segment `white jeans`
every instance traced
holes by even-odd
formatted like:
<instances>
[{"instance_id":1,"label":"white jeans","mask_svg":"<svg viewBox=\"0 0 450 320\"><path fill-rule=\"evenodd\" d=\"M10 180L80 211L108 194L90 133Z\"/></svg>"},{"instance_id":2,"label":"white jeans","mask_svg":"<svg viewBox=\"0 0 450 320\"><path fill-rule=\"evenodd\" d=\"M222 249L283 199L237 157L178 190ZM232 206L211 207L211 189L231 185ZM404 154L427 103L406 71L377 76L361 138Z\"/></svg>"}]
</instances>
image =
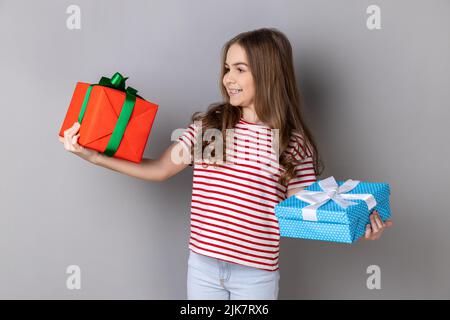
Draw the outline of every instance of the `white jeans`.
<instances>
[{"instance_id":1,"label":"white jeans","mask_svg":"<svg viewBox=\"0 0 450 320\"><path fill-rule=\"evenodd\" d=\"M278 296L280 275L279 270L275 271L268 271L256 268L228 262L196 253L191 250L188 262L187 285L187 300L257 300L261 299L266 300L276 300Z\"/></svg>"}]
</instances>

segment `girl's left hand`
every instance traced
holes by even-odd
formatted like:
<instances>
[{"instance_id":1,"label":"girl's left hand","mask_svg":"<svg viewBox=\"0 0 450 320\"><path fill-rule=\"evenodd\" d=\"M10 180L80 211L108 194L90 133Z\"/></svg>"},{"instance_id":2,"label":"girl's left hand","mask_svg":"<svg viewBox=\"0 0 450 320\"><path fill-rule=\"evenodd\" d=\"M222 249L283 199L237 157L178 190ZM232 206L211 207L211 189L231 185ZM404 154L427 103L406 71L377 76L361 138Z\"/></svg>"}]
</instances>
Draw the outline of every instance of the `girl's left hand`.
<instances>
[{"instance_id":1,"label":"girl's left hand","mask_svg":"<svg viewBox=\"0 0 450 320\"><path fill-rule=\"evenodd\" d=\"M392 220L387 220L384 222L382 221L380 215L375 209L371 215L370 213L370 220L371 224L367 224L366 227L366 231L364 237L361 237L361 239L368 240L376 240L380 238L385 228L392 227L393 223Z\"/></svg>"}]
</instances>

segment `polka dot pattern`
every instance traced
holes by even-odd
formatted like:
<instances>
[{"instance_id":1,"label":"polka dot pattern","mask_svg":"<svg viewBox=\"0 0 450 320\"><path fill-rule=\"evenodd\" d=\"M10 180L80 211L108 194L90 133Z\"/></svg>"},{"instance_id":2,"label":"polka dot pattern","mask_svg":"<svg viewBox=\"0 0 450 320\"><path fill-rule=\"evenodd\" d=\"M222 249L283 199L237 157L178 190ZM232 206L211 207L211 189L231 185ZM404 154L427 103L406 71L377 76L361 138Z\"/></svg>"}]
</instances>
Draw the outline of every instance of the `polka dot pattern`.
<instances>
[{"instance_id":1,"label":"polka dot pattern","mask_svg":"<svg viewBox=\"0 0 450 320\"><path fill-rule=\"evenodd\" d=\"M389 184L373 182L360 182L354 189L348 192L348 194L373 194L378 204L369 212L367 205L363 200L350 200L359 204L350 206L346 209L342 208L333 201L329 201L317 210L317 217L318 221L307 221L302 219L301 209L309 204L299 199L294 195L276 205L275 208L275 214L279 221L280 235L284 237L291 237L334 242L353 243L365 234L365 226L370 223L369 215L374 210L378 211L383 221L391 217L390 202L389 203L390 189ZM322 191L318 183L317 181L304 189L314 191ZM342 185L345 181L337 181L338 185Z\"/></svg>"}]
</instances>

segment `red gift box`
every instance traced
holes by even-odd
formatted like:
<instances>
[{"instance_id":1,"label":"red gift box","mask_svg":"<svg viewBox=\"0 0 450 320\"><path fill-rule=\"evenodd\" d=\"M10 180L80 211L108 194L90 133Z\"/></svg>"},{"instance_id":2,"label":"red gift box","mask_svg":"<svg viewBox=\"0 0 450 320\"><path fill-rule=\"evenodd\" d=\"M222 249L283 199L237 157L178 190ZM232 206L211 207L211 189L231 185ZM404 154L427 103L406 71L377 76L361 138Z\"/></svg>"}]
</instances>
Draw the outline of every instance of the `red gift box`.
<instances>
[{"instance_id":1,"label":"red gift box","mask_svg":"<svg viewBox=\"0 0 450 320\"><path fill-rule=\"evenodd\" d=\"M59 135L64 138L64 131L69 128L76 122L80 122L79 136L78 143L82 146L96 150L107 155L138 163L141 162L144 150L159 106L143 99L135 93L138 92L131 87L125 88L125 79L117 72L111 79L103 77L99 84L93 85L86 83L78 82L75 89L65 118L60 131ZM111 147L115 141L116 147ZM119 128L122 123L122 132Z\"/></svg>"}]
</instances>

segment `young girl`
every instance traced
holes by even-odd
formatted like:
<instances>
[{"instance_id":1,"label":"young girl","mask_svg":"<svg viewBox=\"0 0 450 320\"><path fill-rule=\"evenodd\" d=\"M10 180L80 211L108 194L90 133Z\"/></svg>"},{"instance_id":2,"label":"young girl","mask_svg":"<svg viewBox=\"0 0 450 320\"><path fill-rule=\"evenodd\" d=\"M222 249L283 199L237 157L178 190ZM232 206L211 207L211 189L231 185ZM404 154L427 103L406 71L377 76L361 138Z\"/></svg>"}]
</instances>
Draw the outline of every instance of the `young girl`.
<instances>
[{"instance_id":1,"label":"young girl","mask_svg":"<svg viewBox=\"0 0 450 320\"><path fill-rule=\"evenodd\" d=\"M206 112L193 114L192 122L180 137L166 149L159 159L145 159L138 164L107 156L77 144L79 123L66 131L63 141L66 149L93 163L134 177L151 181L164 181L189 166L193 166L194 170L191 209L191 226L187 281L187 299L278 299L279 268L278 263L280 234L273 208L276 204L316 181L316 175L320 174L321 168L316 146L302 118L300 111L300 97L297 89L293 65L292 47L286 36L277 30L265 28L239 34L224 45L222 56L221 90L225 101L210 106ZM383 223L376 211L371 217L371 225L367 226L365 238L375 240L390 223ZM207 136L211 131L214 138Z\"/></svg>"}]
</instances>

